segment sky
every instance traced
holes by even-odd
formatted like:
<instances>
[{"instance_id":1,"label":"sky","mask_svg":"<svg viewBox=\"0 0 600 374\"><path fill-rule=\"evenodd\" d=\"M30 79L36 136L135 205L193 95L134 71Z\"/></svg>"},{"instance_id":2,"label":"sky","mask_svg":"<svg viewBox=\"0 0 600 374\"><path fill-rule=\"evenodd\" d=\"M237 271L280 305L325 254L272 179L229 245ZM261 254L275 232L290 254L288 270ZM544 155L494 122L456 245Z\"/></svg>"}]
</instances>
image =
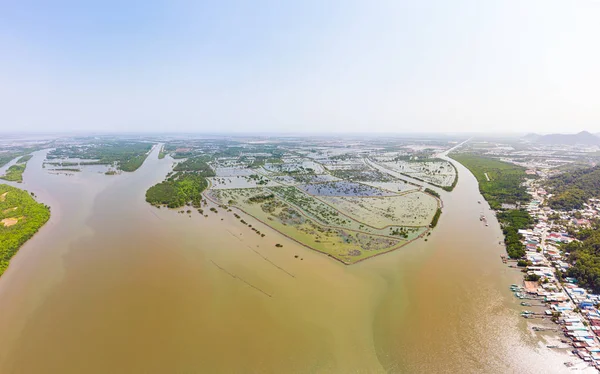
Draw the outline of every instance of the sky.
<instances>
[{"instance_id":1,"label":"sky","mask_svg":"<svg viewBox=\"0 0 600 374\"><path fill-rule=\"evenodd\" d=\"M600 0L394 0L210 1L54 1L0 0L0 132L28 131L227 132L568 132L587 131L600 132Z\"/></svg>"}]
</instances>

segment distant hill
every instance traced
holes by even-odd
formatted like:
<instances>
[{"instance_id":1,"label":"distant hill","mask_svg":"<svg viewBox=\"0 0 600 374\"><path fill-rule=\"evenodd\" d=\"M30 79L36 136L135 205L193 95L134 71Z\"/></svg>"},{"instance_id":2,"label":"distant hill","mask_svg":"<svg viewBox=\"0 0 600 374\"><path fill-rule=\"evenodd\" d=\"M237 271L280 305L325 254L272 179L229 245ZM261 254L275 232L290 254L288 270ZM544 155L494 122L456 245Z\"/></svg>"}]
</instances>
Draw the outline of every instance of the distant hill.
<instances>
[{"instance_id":1,"label":"distant hill","mask_svg":"<svg viewBox=\"0 0 600 374\"><path fill-rule=\"evenodd\" d=\"M590 198L594 197L596 198L600 196L600 166L597 166L589 168L581 169L565 172L551 177L547 180L547 185L554 196L549 200L549 204L553 209L564 210L581 209L584 203Z\"/></svg>"},{"instance_id":2,"label":"distant hill","mask_svg":"<svg viewBox=\"0 0 600 374\"><path fill-rule=\"evenodd\" d=\"M538 141L542 136L542 135L534 133L529 133L523 137L523 139L534 142Z\"/></svg>"},{"instance_id":3,"label":"distant hill","mask_svg":"<svg viewBox=\"0 0 600 374\"><path fill-rule=\"evenodd\" d=\"M535 142L546 144L576 145L600 145L600 137L599 137L587 131L583 131L576 134L552 134L540 136Z\"/></svg>"}]
</instances>

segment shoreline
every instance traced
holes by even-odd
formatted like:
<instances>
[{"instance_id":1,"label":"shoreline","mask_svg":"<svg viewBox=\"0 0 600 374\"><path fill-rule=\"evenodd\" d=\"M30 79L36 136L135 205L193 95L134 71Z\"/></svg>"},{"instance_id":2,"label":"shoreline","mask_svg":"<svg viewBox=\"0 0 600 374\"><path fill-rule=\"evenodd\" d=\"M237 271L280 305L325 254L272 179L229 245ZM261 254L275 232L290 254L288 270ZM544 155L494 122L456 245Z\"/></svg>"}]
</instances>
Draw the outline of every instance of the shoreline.
<instances>
[{"instance_id":1,"label":"shoreline","mask_svg":"<svg viewBox=\"0 0 600 374\"><path fill-rule=\"evenodd\" d=\"M230 208L236 209L246 215L276 232L306 248L331 258L347 266L350 266L378 256L386 254L399 249L413 242L426 236L433 229L427 227L425 231L416 237L399 245L373 255L358 260L354 262L349 263L337 258L331 254L321 251L306 244L282 232L239 207L234 206L230 206ZM209 197L207 193L205 192L210 190L208 189L201 194L212 203L218 206L223 205ZM346 230L360 233L360 231L349 229L344 229ZM336 227L324 225L322 226L336 229ZM380 236L385 237L377 234L370 234L373 235ZM307 217L303 212L300 213Z\"/></svg>"}]
</instances>

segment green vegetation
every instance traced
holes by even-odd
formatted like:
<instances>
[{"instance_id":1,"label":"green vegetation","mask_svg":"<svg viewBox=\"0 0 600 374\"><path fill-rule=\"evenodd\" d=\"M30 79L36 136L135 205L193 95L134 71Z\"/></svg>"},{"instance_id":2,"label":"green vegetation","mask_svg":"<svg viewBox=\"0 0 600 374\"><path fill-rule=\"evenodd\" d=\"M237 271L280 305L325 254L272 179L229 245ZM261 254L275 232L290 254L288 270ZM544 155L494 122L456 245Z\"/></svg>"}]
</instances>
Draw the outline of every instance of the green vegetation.
<instances>
[{"instance_id":1,"label":"green vegetation","mask_svg":"<svg viewBox=\"0 0 600 374\"><path fill-rule=\"evenodd\" d=\"M485 157L469 154L453 154L451 157L462 164L470 170L479 182L479 188L481 193L489 204L491 208L496 210L500 209L502 203L514 204L529 201L530 197L522 183L527 176L523 167Z\"/></svg>"},{"instance_id":2,"label":"green vegetation","mask_svg":"<svg viewBox=\"0 0 600 374\"><path fill-rule=\"evenodd\" d=\"M122 160L119 161L118 164L119 169L126 172L132 172L136 170L142 165L145 160L147 156L147 154L142 154L144 155L138 155L132 156L129 158Z\"/></svg>"},{"instance_id":3,"label":"green vegetation","mask_svg":"<svg viewBox=\"0 0 600 374\"><path fill-rule=\"evenodd\" d=\"M470 170L478 181L480 191L493 210L502 210L502 203L514 204L528 201L530 197L522 183L526 177L525 169L519 166L496 160L471 154L456 154L450 156ZM533 223L533 219L526 210L516 209L498 212L497 217L503 229L507 253L510 258L517 259L525 256L525 246L520 242L521 238L517 230L530 227Z\"/></svg>"},{"instance_id":4,"label":"green vegetation","mask_svg":"<svg viewBox=\"0 0 600 374\"><path fill-rule=\"evenodd\" d=\"M390 235L393 236L399 236L405 239L407 239L409 234L407 229L405 228L399 227L401 228L390 228Z\"/></svg>"},{"instance_id":5,"label":"green vegetation","mask_svg":"<svg viewBox=\"0 0 600 374\"><path fill-rule=\"evenodd\" d=\"M600 293L600 228L596 223L592 229L583 230L578 233L576 237L582 241L574 241L568 244L564 244L561 248L565 253L569 253L568 261L573 265L567 270L567 276L576 278L581 286L591 288L596 293Z\"/></svg>"},{"instance_id":6,"label":"green vegetation","mask_svg":"<svg viewBox=\"0 0 600 374\"><path fill-rule=\"evenodd\" d=\"M106 142L92 143L76 146L66 146L58 148L48 153L47 159L68 158L94 159L98 161L80 162L81 165L109 164L108 165L116 164L118 169L128 172L132 172L138 169L143 163L152 147L151 143L132 141L108 141Z\"/></svg>"},{"instance_id":7,"label":"green vegetation","mask_svg":"<svg viewBox=\"0 0 600 374\"><path fill-rule=\"evenodd\" d=\"M0 153L0 167L4 166L6 164L16 157L13 153Z\"/></svg>"},{"instance_id":8,"label":"green vegetation","mask_svg":"<svg viewBox=\"0 0 600 374\"><path fill-rule=\"evenodd\" d=\"M549 201L549 206L554 209L559 210L571 210L583 208L583 204L590 198L600 196L600 166L590 168L573 170L565 172L555 176L550 177L547 181L546 185L550 189L554 195Z\"/></svg>"},{"instance_id":9,"label":"green vegetation","mask_svg":"<svg viewBox=\"0 0 600 374\"><path fill-rule=\"evenodd\" d=\"M534 221L527 211L514 209L500 212L499 211L497 217L502 226L503 232L505 237L504 241L509 258L517 259L522 257L526 254L525 247L521 242L522 236L518 234L518 230L528 228L533 225Z\"/></svg>"},{"instance_id":10,"label":"green vegetation","mask_svg":"<svg viewBox=\"0 0 600 374\"><path fill-rule=\"evenodd\" d=\"M438 198L440 198L440 194L435 191L429 188L425 188L424 192L425 192Z\"/></svg>"},{"instance_id":11,"label":"green vegetation","mask_svg":"<svg viewBox=\"0 0 600 374\"><path fill-rule=\"evenodd\" d=\"M76 162L47 162L46 164L53 166L79 166L80 163ZM82 165L84 164L83 162Z\"/></svg>"},{"instance_id":12,"label":"green vegetation","mask_svg":"<svg viewBox=\"0 0 600 374\"><path fill-rule=\"evenodd\" d=\"M196 209L201 206L202 197L201 193L208 187L208 182L205 177L198 173L187 173L179 172L170 176L164 181L149 188L146 193L146 201L155 206L165 205L171 208L179 208L190 202Z\"/></svg>"},{"instance_id":13,"label":"green vegetation","mask_svg":"<svg viewBox=\"0 0 600 374\"><path fill-rule=\"evenodd\" d=\"M164 159L167 153L165 149L165 146L163 145L160 150L158 157L158 159Z\"/></svg>"},{"instance_id":14,"label":"green vegetation","mask_svg":"<svg viewBox=\"0 0 600 374\"><path fill-rule=\"evenodd\" d=\"M215 175L214 171L208 165L205 158L199 157L195 157L182 162L176 165L174 169L175 173L169 173L166 180L149 188L146 193L146 201L156 206L165 205L171 208L177 208L187 204L191 204L196 208L200 208L202 199L201 193L209 186L206 177L210 177Z\"/></svg>"},{"instance_id":15,"label":"green vegetation","mask_svg":"<svg viewBox=\"0 0 600 374\"><path fill-rule=\"evenodd\" d=\"M518 259L517 266L520 267L525 267L529 266L529 264L527 260L521 259L519 261Z\"/></svg>"},{"instance_id":16,"label":"green vegetation","mask_svg":"<svg viewBox=\"0 0 600 374\"><path fill-rule=\"evenodd\" d=\"M210 159L205 156L196 157L190 158L175 165L174 170L177 171L192 171L201 173L204 177L211 177L216 176L214 172L206 162Z\"/></svg>"},{"instance_id":17,"label":"green vegetation","mask_svg":"<svg viewBox=\"0 0 600 374\"><path fill-rule=\"evenodd\" d=\"M18 250L20 246L35 234L48 220L50 216L50 208L42 204L36 202L30 194L25 191L4 184L0 184L0 275L5 271L8 266L10 260Z\"/></svg>"},{"instance_id":18,"label":"green vegetation","mask_svg":"<svg viewBox=\"0 0 600 374\"><path fill-rule=\"evenodd\" d=\"M23 179L22 175L25 170L26 166L26 164L16 164L9 167L5 175L0 177L2 179L9 181L17 182L22 183Z\"/></svg>"},{"instance_id":19,"label":"green vegetation","mask_svg":"<svg viewBox=\"0 0 600 374\"><path fill-rule=\"evenodd\" d=\"M441 208L438 208L435 213L429 226L431 227L429 228L435 228L438 222L439 218L440 217L442 212Z\"/></svg>"},{"instance_id":20,"label":"green vegetation","mask_svg":"<svg viewBox=\"0 0 600 374\"><path fill-rule=\"evenodd\" d=\"M27 155L23 156L19 158L16 162L16 163L20 164L22 163L26 163L34 156L30 154Z\"/></svg>"},{"instance_id":21,"label":"green vegetation","mask_svg":"<svg viewBox=\"0 0 600 374\"><path fill-rule=\"evenodd\" d=\"M24 146L20 147L12 148L9 150L0 150L0 167L5 165L12 160L18 157L22 157L17 161L23 163L29 160L33 156L28 154L33 152L44 148L48 146L47 144L41 144L31 147ZM20 156L28 156L23 160L21 159L25 158Z\"/></svg>"},{"instance_id":22,"label":"green vegetation","mask_svg":"<svg viewBox=\"0 0 600 374\"><path fill-rule=\"evenodd\" d=\"M455 173L455 177L451 185L450 186L446 186L440 187L443 189L448 192L451 192L456 186L458 182L458 176L459 178L457 167L456 169L455 165L450 162L450 164L454 169Z\"/></svg>"}]
</instances>

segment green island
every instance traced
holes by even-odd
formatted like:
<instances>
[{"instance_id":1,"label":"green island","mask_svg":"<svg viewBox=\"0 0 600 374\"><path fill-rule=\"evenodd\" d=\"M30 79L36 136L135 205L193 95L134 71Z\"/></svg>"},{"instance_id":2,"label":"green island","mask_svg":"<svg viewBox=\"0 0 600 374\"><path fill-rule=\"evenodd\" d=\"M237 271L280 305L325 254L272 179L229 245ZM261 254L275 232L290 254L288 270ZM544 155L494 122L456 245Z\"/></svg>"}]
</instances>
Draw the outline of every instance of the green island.
<instances>
[{"instance_id":1,"label":"green island","mask_svg":"<svg viewBox=\"0 0 600 374\"><path fill-rule=\"evenodd\" d=\"M153 205L158 206L165 205L170 208L176 208L181 207L189 203L196 208L200 208L202 197L201 193L208 187L207 177L211 177L215 175L214 171L209 166L204 159L196 158L185 160L174 167L175 172L167 176L166 180L149 188L146 193L146 201Z\"/></svg>"},{"instance_id":2,"label":"green island","mask_svg":"<svg viewBox=\"0 0 600 374\"><path fill-rule=\"evenodd\" d=\"M8 168L5 175L0 176L0 180L1 179L8 181L22 183L23 179L23 172L25 171L27 162L34 156L30 155L24 155L17 160L16 163Z\"/></svg>"},{"instance_id":3,"label":"green island","mask_svg":"<svg viewBox=\"0 0 600 374\"><path fill-rule=\"evenodd\" d=\"M2 179L8 181L21 183L23 180L23 172L25 171L26 165L27 164L17 164L10 166L7 170L6 174L0 177L0 179Z\"/></svg>"},{"instance_id":4,"label":"green island","mask_svg":"<svg viewBox=\"0 0 600 374\"><path fill-rule=\"evenodd\" d=\"M165 150L164 144L159 151L158 159L164 159L166 157L167 153Z\"/></svg>"},{"instance_id":5,"label":"green island","mask_svg":"<svg viewBox=\"0 0 600 374\"><path fill-rule=\"evenodd\" d=\"M92 160L96 161L85 161L79 162L79 165L115 165L120 170L127 172L132 172L138 169L142 165L152 148L152 143L137 141L121 141L101 141L97 143L87 143L83 145L71 145L59 147L48 153L47 160L75 158ZM62 166L69 166L70 162L61 162Z\"/></svg>"},{"instance_id":6,"label":"green island","mask_svg":"<svg viewBox=\"0 0 600 374\"><path fill-rule=\"evenodd\" d=\"M29 154L27 155L25 155L19 158L19 159L15 162L19 164L28 162L33 156L34 155Z\"/></svg>"},{"instance_id":7,"label":"green island","mask_svg":"<svg viewBox=\"0 0 600 374\"><path fill-rule=\"evenodd\" d=\"M502 227L504 235L504 240L509 257L515 259L521 258L526 252L525 247L521 242L521 236L517 230L528 228L535 222L528 212L522 209L504 209L501 204L518 204L527 202L531 198L526 189L522 184L527 176L524 168L516 165L472 154L451 154L450 157L464 165L477 179L480 191L492 209L498 211L497 217Z\"/></svg>"},{"instance_id":8,"label":"green island","mask_svg":"<svg viewBox=\"0 0 600 374\"><path fill-rule=\"evenodd\" d=\"M20 246L35 234L48 220L50 216L50 208L43 204L36 202L30 194L23 190L4 184L0 184L0 276L5 271L8 266L10 260L18 250Z\"/></svg>"},{"instance_id":9,"label":"green island","mask_svg":"<svg viewBox=\"0 0 600 374\"><path fill-rule=\"evenodd\" d=\"M17 162L26 162L33 157L30 153L43 149L49 146L48 142L34 146L18 146L9 150L3 150L0 154L0 167L5 165L12 160L18 157L20 157Z\"/></svg>"},{"instance_id":10,"label":"green island","mask_svg":"<svg viewBox=\"0 0 600 374\"><path fill-rule=\"evenodd\" d=\"M173 170L176 171L184 171L188 172L191 171L200 173L207 177L215 176L214 172L207 163L211 159L208 157L204 157L201 156L189 158L184 161L180 162L176 164Z\"/></svg>"}]
</instances>

